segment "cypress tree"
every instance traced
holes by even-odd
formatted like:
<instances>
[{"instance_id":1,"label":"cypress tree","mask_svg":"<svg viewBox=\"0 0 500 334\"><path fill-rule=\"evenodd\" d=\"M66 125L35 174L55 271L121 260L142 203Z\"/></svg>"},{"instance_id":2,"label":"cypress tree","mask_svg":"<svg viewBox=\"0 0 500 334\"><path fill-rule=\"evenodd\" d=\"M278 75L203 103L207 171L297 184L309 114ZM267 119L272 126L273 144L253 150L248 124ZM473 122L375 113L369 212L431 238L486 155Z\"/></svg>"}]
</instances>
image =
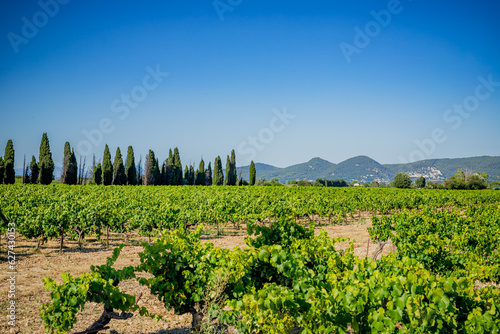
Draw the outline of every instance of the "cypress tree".
<instances>
[{"instance_id":1,"label":"cypress tree","mask_svg":"<svg viewBox=\"0 0 500 334\"><path fill-rule=\"evenodd\" d=\"M114 166L113 173L113 177L112 184L115 185L122 185L126 184L126 179L125 168L124 166L120 148L118 147L116 151L115 157L113 165Z\"/></svg>"},{"instance_id":2,"label":"cypress tree","mask_svg":"<svg viewBox=\"0 0 500 334\"><path fill-rule=\"evenodd\" d=\"M24 184L28 184L30 183L29 166L26 166L26 155L24 155L23 168L23 179L22 183Z\"/></svg>"},{"instance_id":3,"label":"cypress tree","mask_svg":"<svg viewBox=\"0 0 500 334\"><path fill-rule=\"evenodd\" d=\"M160 176L161 180L160 184L162 185L166 185L167 184L166 167L166 162L165 160L162 164Z\"/></svg>"},{"instance_id":4,"label":"cypress tree","mask_svg":"<svg viewBox=\"0 0 500 334\"><path fill-rule=\"evenodd\" d=\"M188 185L192 185L191 179L192 180L191 174L191 170L190 166L186 165L185 174L185 178L187 186Z\"/></svg>"},{"instance_id":5,"label":"cypress tree","mask_svg":"<svg viewBox=\"0 0 500 334\"><path fill-rule=\"evenodd\" d=\"M125 166L123 161L123 157L121 156L120 162L121 160L119 174L120 175L119 180L120 178L120 184L122 185L126 185L127 183L127 177L125 169Z\"/></svg>"},{"instance_id":6,"label":"cypress tree","mask_svg":"<svg viewBox=\"0 0 500 334\"><path fill-rule=\"evenodd\" d=\"M231 171L231 164L229 156L227 156L226 162L225 177L224 181L224 185L232 185L231 182L231 176L232 178Z\"/></svg>"},{"instance_id":7,"label":"cypress tree","mask_svg":"<svg viewBox=\"0 0 500 334\"><path fill-rule=\"evenodd\" d=\"M218 161L218 157L216 157L214 163L214 168L213 172L212 185L218 185L220 178L218 171L218 166L219 162Z\"/></svg>"},{"instance_id":8,"label":"cypress tree","mask_svg":"<svg viewBox=\"0 0 500 334\"><path fill-rule=\"evenodd\" d=\"M13 143L12 140L8 140L5 150L4 159L4 164L3 183L8 184L14 184L15 182L15 174L14 163L15 151L13 147Z\"/></svg>"},{"instance_id":9,"label":"cypress tree","mask_svg":"<svg viewBox=\"0 0 500 334\"><path fill-rule=\"evenodd\" d=\"M173 171L173 180L172 184L175 185L182 185L182 179L183 181L182 174L182 166L179 151L177 147L174 149L173 166L174 166Z\"/></svg>"},{"instance_id":10,"label":"cypress tree","mask_svg":"<svg viewBox=\"0 0 500 334\"><path fill-rule=\"evenodd\" d=\"M91 179L90 183L93 183L94 177L94 172L96 168L95 153L93 154L91 174Z\"/></svg>"},{"instance_id":11,"label":"cypress tree","mask_svg":"<svg viewBox=\"0 0 500 334\"><path fill-rule=\"evenodd\" d=\"M199 172L200 172L204 175L205 173L205 164L203 159L201 159L199 166ZM205 181L205 179L203 175L203 181ZM202 183L205 184L205 182Z\"/></svg>"},{"instance_id":12,"label":"cypress tree","mask_svg":"<svg viewBox=\"0 0 500 334\"><path fill-rule=\"evenodd\" d=\"M196 174L195 170L194 165L191 165L189 168L189 175L190 177L189 182L190 180L189 185L195 185L195 180Z\"/></svg>"},{"instance_id":13,"label":"cypress tree","mask_svg":"<svg viewBox=\"0 0 500 334\"><path fill-rule=\"evenodd\" d=\"M179 173L178 168L179 170L179 168L176 163L175 157L173 157L171 161L172 167L172 174L171 185L178 185L179 183L178 177ZM182 169L181 172L182 174Z\"/></svg>"},{"instance_id":14,"label":"cypress tree","mask_svg":"<svg viewBox=\"0 0 500 334\"><path fill-rule=\"evenodd\" d=\"M63 167L62 173L61 176L61 183L65 184L69 183L67 182L68 174L68 169L69 161L71 157L71 150L69 142L66 142L64 148Z\"/></svg>"},{"instance_id":15,"label":"cypress tree","mask_svg":"<svg viewBox=\"0 0 500 334\"><path fill-rule=\"evenodd\" d=\"M32 160L30 164L30 183L34 184L38 183L39 173L39 169L38 164L34 155L32 156Z\"/></svg>"},{"instance_id":16,"label":"cypress tree","mask_svg":"<svg viewBox=\"0 0 500 334\"><path fill-rule=\"evenodd\" d=\"M256 170L255 165L252 159L250 166L249 173L249 183L251 186L255 185L256 177Z\"/></svg>"},{"instance_id":17,"label":"cypress tree","mask_svg":"<svg viewBox=\"0 0 500 334\"><path fill-rule=\"evenodd\" d=\"M156 157L153 150L152 153L152 171L153 181L153 185L157 185L159 174L158 164L158 160Z\"/></svg>"},{"instance_id":18,"label":"cypress tree","mask_svg":"<svg viewBox=\"0 0 500 334\"><path fill-rule=\"evenodd\" d=\"M47 185L51 183L54 177L53 174L55 168L50 150L49 140L46 133L43 134L40 147L39 158L39 183L42 184Z\"/></svg>"},{"instance_id":19,"label":"cypress tree","mask_svg":"<svg viewBox=\"0 0 500 334\"><path fill-rule=\"evenodd\" d=\"M167 161L170 162L171 165L173 165L174 158L173 157L172 149L169 149L169 156Z\"/></svg>"},{"instance_id":20,"label":"cypress tree","mask_svg":"<svg viewBox=\"0 0 500 334\"><path fill-rule=\"evenodd\" d=\"M148 185L152 184L152 163L149 154L146 157L146 159L144 169L143 180L143 184L147 186Z\"/></svg>"},{"instance_id":21,"label":"cypress tree","mask_svg":"<svg viewBox=\"0 0 500 334\"><path fill-rule=\"evenodd\" d=\"M230 181L229 185L236 185L237 183L237 176L236 161L234 148L231 153L230 166Z\"/></svg>"},{"instance_id":22,"label":"cypress tree","mask_svg":"<svg viewBox=\"0 0 500 334\"><path fill-rule=\"evenodd\" d=\"M161 183L161 173L159 165L159 159L157 158L155 159L154 160L153 171L154 185L160 185Z\"/></svg>"},{"instance_id":23,"label":"cypress tree","mask_svg":"<svg viewBox=\"0 0 500 334\"><path fill-rule=\"evenodd\" d=\"M206 178L206 185L208 186L212 185L212 175L211 162L209 162L208 168L205 173L206 175L205 180Z\"/></svg>"},{"instance_id":24,"label":"cypress tree","mask_svg":"<svg viewBox=\"0 0 500 334\"><path fill-rule=\"evenodd\" d=\"M167 160L165 166L165 185L172 185L173 171L173 167L171 163L171 160Z\"/></svg>"},{"instance_id":25,"label":"cypress tree","mask_svg":"<svg viewBox=\"0 0 500 334\"><path fill-rule=\"evenodd\" d=\"M220 156L218 156L215 161L214 165L213 184L219 186L224 184L224 177L223 173L221 160Z\"/></svg>"},{"instance_id":26,"label":"cypress tree","mask_svg":"<svg viewBox=\"0 0 500 334\"><path fill-rule=\"evenodd\" d=\"M165 172L165 184L168 185L172 185L173 183L173 177L174 169L173 160L173 156L172 149L169 149L169 156L167 160L166 159Z\"/></svg>"},{"instance_id":27,"label":"cypress tree","mask_svg":"<svg viewBox=\"0 0 500 334\"><path fill-rule=\"evenodd\" d=\"M113 166L111 162L111 156L108 145L106 143L103 157L102 170L102 184L105 185L111 185L113 180Z\"/></svg>"},{"instance_id":28,"label":"cypress tree","mask_svg":"<svg viewBox=\"0 0 500 334\"><path fill-rule=\"evenodd\" d=\"M77 184L78 178L78 171L77 160L73 148L71 151L68 168L68 184Z\"/></svg>"},{"instance_id":29,"label":"cypress tree","mask_svg":"<svg viewBox=\"0 0 500 334\"><path fill-rule=\"evenodd\" d=\"M186 164L184 171L184 182L182 183L189 184L189 169L187 165Z\"/></svg>"},{"instance_id":30,"label":"cypress tree","mask_svg":"<svg viewBox=\"0 0 500 334\"><path fill-rule=\"evenodd\" d=\"M76 158L74 152L71 148L69 142L65 142L64 152L63 169L61 179L61 183L66 184L76 184L77 182L78 170Z\"/></svg>"},{"instance_id":31,"label":"cypress tree","mask_svg":"<svg viewBox=\"0 0 500 334\"><path fill-rule=\"evenodd\" d=\"M189 185L190 176L189 175L189 167L190 166L186 165L184 171L183 176L184 174L183 181L183 185Z\"/></svg>"},{"instance_id":32,"label":"cypress tree","mask_svg":"<svg viewBox=\"0 0 500 334\"><path fill-rule=\"evenodd\" d=\"M172 172L171 185L178 185L179 182L178 177L178 169L179 169L177 165L174 157L172 157L172 160L168 159L171 161ZM182 173L182 170L181 171Z\"/></svg>"},{"instance_id":33,"label":"cypress tree","mask_svg":"<svg viewBox=\"0 0 500 334\"><path fill-rule=\"evenodd\" d=\"M127 184L132 185L136 185L137 183L137 172L135 164L134 152L132 146L129 146L128 149L127 153L126 168L126 172Z\"/></svg>"},{"instance_id":34,"label":"cypress tree","mask_svg":"<svg viewBox=\"0 0 500 334\"><path fill-rule=\"evenodd\" d=\"M137 185L142 185L143 183L143 173L144 173L142 165L142 155L140 155L139 160L136 166L137 176Z\"/></svg>"},{"instance_id":35,"label":"cypress tree","mask_svg":"<svg viewBox=\"0 0 500 334\"><path fill-rule=\"evenodd\" d=\"M93 180L96 185L100 185L102 182L102 170L101 163L98 163L96 167L94 167L94 171L93 175L94 179Z\"/></svg>"},{"instance_id":36,"label":"cypress tree","mask_svg":"<svg viewBox=\"0 0 500 334\"><path fill-rule=\"evenodd\" d=\"M206 174L204 165L204 161L203 158L200 162L198 170L196 173L195 182L196 185L205 185L206 183Z\"/></svg>"},{"instance_id":37,"label":"cypress tree","mask_svg":"<svg viewBox=\"0 0 500 334\"><path fill-rule=\"evenodd\" d=\"M224 185L224 175L223 171L222 162L220 156L218 158L218 167L219 171L218 171L220 176L220 180L218 185Z\"/></svg>"},{"instance_id":38,"label":"cypress tree","mask_svg":"<svg viewBox=\"0 0 500 334\"><path fill-rule=\"evenodd\" d=\"M0 184L3 184L4 176L4 162L2 157L0 157Z\"/></svg>"},{"instance_id":39,"label":"cypress tree","mask_svg":"<svg viewBox=\"0 0 500 334\"><path fill-rule=\"evenodd\" d=\"M194 166L190 165L192 166L189 166L189 184L190 186L194 185L195 179L195 175Z\"/></svg>"},{"instance_id":40,"label":"cypress tree","mask_svg":"<svg viewBox=\"0 0 500 334\"><path fill-rule=\"evenodd\" d=\"M144 185L155 185L155 178L157 177L157 173L156 160L154 152L151 150L149 150L149 153L146 159L146 161L144 171Z\"/></svg>"}]
</instances>

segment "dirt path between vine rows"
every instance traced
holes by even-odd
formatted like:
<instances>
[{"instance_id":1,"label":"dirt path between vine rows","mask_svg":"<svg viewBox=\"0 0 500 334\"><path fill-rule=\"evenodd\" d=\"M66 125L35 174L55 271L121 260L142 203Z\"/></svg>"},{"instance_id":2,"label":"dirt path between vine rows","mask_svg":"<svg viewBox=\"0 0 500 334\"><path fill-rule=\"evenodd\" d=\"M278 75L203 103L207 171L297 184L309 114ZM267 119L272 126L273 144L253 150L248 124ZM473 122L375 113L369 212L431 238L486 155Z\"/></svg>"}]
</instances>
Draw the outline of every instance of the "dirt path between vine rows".
<instances>
[{"instance_id":1,"label":"dirt path between vine rows","mask_svg":"<svg viewBox=\"0 0 500 334\"><path fill-rule=\"evenodd\" d=\"M0 333L26 333L33 334L44 333L44 326L39 314L41 304L49 301L50 296L43 286L43 277L49 277L61 283L61 272L68 272L74 276L87 272L90 266L104 264L107 257L112 254L112 249L124 241L121 235L113 235L110 241L110 248L106 249L104 244L94 239L87 239L81 251L76 241L66 241L64 251L60 255L58 241L50 241L42 246L41 250L34 252L37 242L25 240L18 235L16 242L17 265L15 279L16 327L10 327L7 322L7 309L9 302L8 295L11 283L6 280L11 277L6 257L4 235L1 240L2 260L0 279L0 309L3 314L0 315ZM157 322L136 314L128 320L111 320L110 329L120 334L135 334L139 333L158 334L179 334L188 332L192 315L176 315L166 310L163 305L155 296L151 295L146 287L140 286L134 279L120 283L121 290L130 294L144 294L138 303L147 307L151 312L164 316L162 320ZM369 215L364 214L354 219L349 219L345 225L327 226L321 227L332 237L351 238L354 242L354 254L361 257L367 256L367 245L369 237L367 227L371 226ZM246 230L243 225L239 231L227 225L222 236L217 237L213 231L202 237L204 242L209 240L217 246L225 248L239 247L243 249L245 245ZM139 264L138 253L142 251L141 242L148 240L136 234L131 235L115 265L116 269ZM87 303L83 311L78 314L78 321L71 333L83 331L100 317L103 306ZM345 249L350 245L347 241L338 244L340 249ZM368 256L371 256L377 247L371 243ZM385 248L383 254L391 252L393 247L389 244ZM100 333L110 333L110 331L103 331ZM320 227L315 230L319 233Z\"/></svg>"}]
</instances>

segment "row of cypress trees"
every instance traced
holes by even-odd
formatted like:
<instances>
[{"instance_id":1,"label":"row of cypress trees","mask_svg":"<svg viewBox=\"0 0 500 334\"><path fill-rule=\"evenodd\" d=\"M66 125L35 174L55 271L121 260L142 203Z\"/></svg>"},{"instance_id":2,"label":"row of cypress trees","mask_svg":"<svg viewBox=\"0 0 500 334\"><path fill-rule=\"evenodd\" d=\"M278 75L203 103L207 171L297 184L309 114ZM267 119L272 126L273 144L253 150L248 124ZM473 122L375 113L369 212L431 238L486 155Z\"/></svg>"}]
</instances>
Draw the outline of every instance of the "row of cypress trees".
<instances>
[{"instance_id":1,"label":"row of cypress trees","mask_svg":"<svg viewBox=\"0 0 500 334\"><path fill-rule=\"evenodd\" d=\"M128 147L126 160L125 164L119 147L117 148L113 164L111 160L111 154L108 146L106 143L102 163L93 166L92 176L94 184L113 185L135 185L139 184L150 185L242 185L242 179L237 177L235 150L231 151L231 156L227 155L225 177L220 156L215 159L213 173L210 161L206 170L203 158L196 171L193 165L185 167L183 176L182 165L178 148L169 150L169 156L160 167L159 160L151 149L146 159L143 171L140 163L136 166L132 145ZM31 183L50 184L54 178L54 164L50 150L49 138L44 132L40 146L39 161L32 155L32 160L25 170L23 183ZM79 180L79 171L75 153L68 141L64 147L64 156L61 183L68 184L77 184ZM5 150L4 158L0 157L0 183L11 184L15 182L14 157L15 153L12 140L8 140ZM255 165L252 160L250 167L250 185L254 185L256 176Z\"/></svg>"},{"instance_id":2,"label":"row of cypress trees","mask_svg":"<svg viewBox=\"0 0 500 334\"><path fill-rule=\"evenodd\" d=\"M125 167L124 167L120 149L118 147L115 155L114 163L111 163L111 155L108 147L106 144L103 158L103 162L95 167L93 180L95 184L112 185L135 185L139 184L152 185L243 185L242 179L237 177L235 151L232 149L231 157L227 156L225 177L224 175L220 155L215 159L213 173L210 161L206 170L203 158L200 162L197 171L194 165L186 165L183 174L181 161L178 148L169 150L169 157L160 165L160 161L155 155L154 151L149 150L144 167L144 175L137 168L141 168L140 162L136 169L133 148L129 146L127 154L127 162ZM254 185L256 176L255 165L252 160L250 167L250 185Z\"/></svg>"},{"instance_id":3,"label":"row of cypress trees","mask_svg":"<svg viewBox=\"0 0 500 334\"><path fill-rule=\"evenodd\" d=\"M38 162L33 154L32 159L30 164L23 173L29 169L30 172L25 174L23 181L25 183L31 183L50 184L53 179L53 173L55 168L50 149L49 139L45 132L42 136L39 153ZM14 162L15 152L12 140L8 140L5 150L4 157L0 157L0 183L11 184L15 183L15 175Z\"/></svg>"},{"instance_id":4,"label":"row of cypress trees","mask_svg":"<svg viewBox=\"0 0 500 334\"><path fill-rule=\"evenodd\" d=\"M107 144L105 148L102 162L93 167L93 180L95 184L112 185L110 184L119 185L124 185L128 184L133 185L137 185L137 173L135 163L133 148L129 145L127 153L126 165L124 165L123 159L120 148L118 146L115 156L114 163L111 162L111 153Z\"/></svg>"}]
</instances>

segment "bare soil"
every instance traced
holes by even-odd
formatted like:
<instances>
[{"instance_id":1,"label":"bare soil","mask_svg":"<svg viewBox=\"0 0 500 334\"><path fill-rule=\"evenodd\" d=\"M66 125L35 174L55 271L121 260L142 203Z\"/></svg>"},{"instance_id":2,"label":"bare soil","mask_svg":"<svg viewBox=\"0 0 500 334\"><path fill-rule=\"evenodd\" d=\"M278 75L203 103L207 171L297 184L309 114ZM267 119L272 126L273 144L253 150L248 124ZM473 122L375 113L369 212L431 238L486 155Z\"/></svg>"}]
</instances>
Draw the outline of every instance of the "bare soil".
<instances>
[{"instance_id":1,"label":"bare soil","mask_svg":"<svg viewBox=\"0 0 500 334\"><path fill-rule=\"evenodd\" d=\"M7 324L8 293L10 284L7 280L10 276L5 249L5 237L1 239L2 261L0 276L0 307L2 314L0 324L0 333L44 333L44 325L39 314L41 304L50 301L50 294L43 286L43 277L49 277L62 283L61 273L66 272L76 276L88 271L90 266L104 264L107 257L112 256L112 250L125 241L121 235L113 235L110 240L110 248L106 249L106 244L98 241L94 238L87 238L81 250L76 241L66 240L63 253L59 253L59 244L57 240L50 241L35 252L37 241L28 241L17 235L15 252L17 262L15 291L16 313L16 326L12 327ZM114 331L123 334L149 333L153 334L173 334L188 333L192 315L177 315L165 309L162 303L154 296L150 294L147 288L139 285L135 279L120 283L121 290L130 294L143 294L139 304L147 307L151 312L164 316L163 320L157 321L135 314L132 318L125 320L111 320L110 329L99 333L108 333ZM322 227L316 229L317 234L322 228L332 237L350 238L354 243L355 256L366 257L369 237L367 227L371 227L370 214L364 213L354 218L349 217L342 225L325 226L329 219L321 219ZM224 227L223 236L217 236L214 231L209 231L202 238L203 242L210 241L215 245L224 248L245 247L244 239L247 235L245 225L238 229L230 224ZM139 264L138 253L142 251L141 243L149 239L133 233L128 239L115 265L116 269ZM103 310L101 305L87 303L84 310L78 314L78 321L71 333L83 331L99 318ZM368 256L372 256L377 247L371 241ZM385 247L383 255L393 251L393 246L389 244ZM339 249L344 249L349 246L349 242L338 243Z\"/></svg>"}]
</instances>

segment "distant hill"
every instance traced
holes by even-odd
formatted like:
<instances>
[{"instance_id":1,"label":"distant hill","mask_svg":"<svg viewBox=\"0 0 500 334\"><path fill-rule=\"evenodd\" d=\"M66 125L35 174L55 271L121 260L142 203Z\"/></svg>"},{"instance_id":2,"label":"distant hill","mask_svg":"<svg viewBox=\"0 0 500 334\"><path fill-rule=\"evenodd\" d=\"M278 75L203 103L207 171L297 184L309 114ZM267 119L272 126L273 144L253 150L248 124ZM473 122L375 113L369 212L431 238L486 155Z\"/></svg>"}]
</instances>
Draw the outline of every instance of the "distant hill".
<instances>
[{"instance_id":1,"label":"distant hill","mask_svg":"<svg viewBox=\"0 0 500 334\"><path fill-rule=\"evenodd\" d=\"M418 161L413 163L405 164L384 165L394 173L405 172L414 177L424 176L429 179L441 181L455 174L458 169L468 170L480 172L484 172L489 175L489 180L500 180L500 157L481 156L481 157L460 158L452 159L435 159Z\"/></svg>"},{"instance_id":2,"label":"distant hill","mask_svg":"<svg viewBox=\"0 0 500 334\"><path fill-rule=\"evenodd\" d=\"M281 170L281 168L266 164L260 163L256 163L255 166L256 166L256 170L263 171L261 172L272 171Z\"/></svg>"},{"instance_id":3,"label":"distant hill","mask_svg":"<svg viewBox=\"0 0 500 334\"><path fill-rule=\"evenodd\" d=\"M374 180L381 182L391 182L397 173L407 173L414 179L423 175L428 180L441 181L454 175L459 169L484 172L490 176L488 180L500 180L500 157L490 157L486 156L454 159L433 159L404 164L381 164L366 156L357 156L336 164L330 162L320 158L314 158L307 162L283 168L275 167L271 165L256 163L257 178L264 178L268 181L272 178L277 178L282 182L287 182L293 180L308 180L313 181L319 178L334 179L343 179L349 182L356 180L363 182L370 182ZM242 178L249 180L249 166L237 167L238 176L241 170Z\"/></svg>"},{"instance_id":4,"label":"distant hill","mask_svg":"<svg viewBox=\"0 0 500 334\"><path fill-rule=\"evenodd\" d=\"M266 169L262 170L258 167L264 164L256 163L257 178L264 178L269 181L272 178L278 178L282 182L287 182L293 180L311 179L324 178L330 178L336 165L320 158L314 158L307 162L283 168L274 167L270 165L265 165ZM241 170L242 178L248 180L249 178L249 166L245 166L243 167L238 167L237 170L238 176Z\"/></svg>"},{"instance_id":5,"label":"distant hill","mask_svg":"<svg viewBox=\"0 0 500 334\"><path fill-rule=\"evenodd\" d=\"M356 156L358 157L351 158L340 163L336 167L334 173L335 179L343 179L347 181L357 180L363 182L370 182L374 180L381 182L385 182L387 180L392 180L394 176L391 170L372 159L366 156Z\"/></svg>"}]
</instances>

